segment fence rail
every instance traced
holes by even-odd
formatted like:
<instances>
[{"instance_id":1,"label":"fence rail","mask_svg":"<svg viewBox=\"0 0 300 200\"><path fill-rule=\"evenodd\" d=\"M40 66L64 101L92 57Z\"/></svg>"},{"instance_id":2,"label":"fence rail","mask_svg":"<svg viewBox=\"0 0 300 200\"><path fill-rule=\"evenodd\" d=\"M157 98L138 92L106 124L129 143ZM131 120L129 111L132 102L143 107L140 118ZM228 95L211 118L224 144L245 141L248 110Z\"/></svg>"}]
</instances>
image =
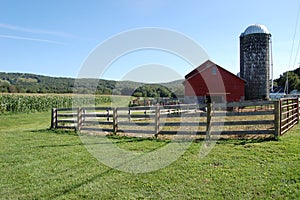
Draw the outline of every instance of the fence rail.
<instances>
[{"instance_id":1,"label":"fence rail","mask_svg":"<svg viewBox=\"0 0 300 200\"><path fill-rule=\"evenodd\" d=\"M215 135L257 135L261 134L279 136L283 134L299 122L299 103L298 98L290 98L286 99L281 99L277 101L265 101L245 102L222 104L179 105L169 106L152 106L130 107L105 107L57 108L52 109L51 128L66 128L79 130L108 132L113 134L122 133L161 135L202 135L209 138Z\"/></svg>"}]
</instances>

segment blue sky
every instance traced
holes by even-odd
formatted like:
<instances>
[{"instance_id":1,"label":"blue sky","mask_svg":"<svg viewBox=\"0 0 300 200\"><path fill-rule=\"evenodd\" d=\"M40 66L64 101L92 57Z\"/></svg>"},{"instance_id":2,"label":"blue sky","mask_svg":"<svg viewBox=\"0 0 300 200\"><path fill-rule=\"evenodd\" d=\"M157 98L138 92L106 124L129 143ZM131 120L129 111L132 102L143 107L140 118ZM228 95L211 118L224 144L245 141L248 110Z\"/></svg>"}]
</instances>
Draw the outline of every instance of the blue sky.
<instances>
[{"instance_id":1,"label":"blue sky","mask_svg":"<svg viewBox=\"0 0 300 200\"><path fill-rule=\"evenodd\" d=\"M272 34L274 67L274 78L278 77L286 70L295 68L300 63L300 52L295 59L295 54L300 37L300 24L297 28L294 52L290 63L291 53L298 9L300 1L296 0L279 1L263 0L242 1L232 0L212 0L208 1L196 0L188 0L184 1L174 0L83 0L0 0L0 71L9 72L20 72L33 73L54 76L77 77L83 63L88 56L99 44L115 35L128 30L146 27L156 27L174 30L191 38L204 48L211 59L223 67L235 74L239 72L239 37L248 25L256 23L264 24ZM157 51L146 51L142 52L136 52L120 58L99 78L112 79L122 79L134 67L156 63L170 67L182 77L194 67L173 55Z\"/></svg>"}]
</instances>

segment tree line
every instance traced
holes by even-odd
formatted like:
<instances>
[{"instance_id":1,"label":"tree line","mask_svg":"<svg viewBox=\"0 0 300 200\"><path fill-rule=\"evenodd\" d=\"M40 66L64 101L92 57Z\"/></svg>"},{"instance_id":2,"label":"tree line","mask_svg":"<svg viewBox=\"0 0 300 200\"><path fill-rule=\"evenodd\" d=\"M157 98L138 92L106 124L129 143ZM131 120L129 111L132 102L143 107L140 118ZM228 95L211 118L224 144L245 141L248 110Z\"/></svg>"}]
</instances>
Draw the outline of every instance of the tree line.
<instances>
[{"instance_id":1,"label":"tree line","mask_svg":"<svg viewBox=\"0 0 300 200\"><path fill-rule=\"evenodd\" d=\"M54 77L24 73L10 73L0 72L0 93L59 93L57 94L68 93L93 94L108 95L122 95L140 97L178 97L183 96L184 93L183 80L174 81L169 83L155 84L146 84L129 81L120 81L97 79L80 79L60 77ZM296 90L300 91L300 67L294 70L285 72L278 78L274 80L274 85L275 91L279 91L283 92L286 84L286 79L288 76L288 91L290 92Z\"/></svg>"},{"instance_id":2,"label":"tree line","mask_svg":"<svg viewBox=\"0 0 300 200\"><path fill-rule=\"evenodd\" d=\"M22 73L8 73L0 72L0 92L3 93L72 93L86 94L115 95L122 95L140 97L169 97L182 96L184 89L182 84L182 80L172 82L168 83L156 84L146 84L129 81L118 81L98 79L81 79L58 77L43 76L41 75Z\"/></svg>"}]
</instances>

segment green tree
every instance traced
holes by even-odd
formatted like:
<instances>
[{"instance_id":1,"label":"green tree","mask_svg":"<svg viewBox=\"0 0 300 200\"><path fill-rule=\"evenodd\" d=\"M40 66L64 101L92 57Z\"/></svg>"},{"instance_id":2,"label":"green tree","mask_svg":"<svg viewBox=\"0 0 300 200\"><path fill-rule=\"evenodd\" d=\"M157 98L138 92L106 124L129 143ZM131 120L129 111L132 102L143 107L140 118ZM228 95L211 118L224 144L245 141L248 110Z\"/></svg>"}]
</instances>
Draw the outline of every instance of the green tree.
<instances>
[{"instance_id":1,"label":"green tree","mask_svg":"<svg viewBox=\"0 0 300 200\"><path fill-rule=\"evenodd\" d=\"M281 77L275 81L279 84L278 85L284 88L285 87L287 78L288 78L288 89L289 91L296 90L294 89L300 90L300 80L298 75L292 71L287 72L283 73L284 74L279 76Z\"/></svg>"}]
</instances>

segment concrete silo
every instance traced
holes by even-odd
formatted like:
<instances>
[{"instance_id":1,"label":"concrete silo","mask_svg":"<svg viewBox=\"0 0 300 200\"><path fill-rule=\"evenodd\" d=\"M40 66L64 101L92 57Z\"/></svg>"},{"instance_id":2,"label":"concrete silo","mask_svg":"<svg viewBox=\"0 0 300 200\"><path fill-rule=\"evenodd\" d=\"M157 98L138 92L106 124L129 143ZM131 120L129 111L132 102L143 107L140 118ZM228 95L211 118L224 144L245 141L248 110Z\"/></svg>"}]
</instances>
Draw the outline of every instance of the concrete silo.
<instances>
[{"instance_id":1,"label":"concrete silo","mask_svg":"<svg viewBox=\"0 0 300 200\"><path fill-rule=\"evenodd\" d=\"M270 76L270 52L271 44L270 46L271 39L271 35L268 30L264 25L255 24L247 27L245 31L240 35L240 77L246 81L245 88L245 99L248 100L265 99L269 99L269 94L270 86L269 82Z\"/></svg>"}]
</instances>

